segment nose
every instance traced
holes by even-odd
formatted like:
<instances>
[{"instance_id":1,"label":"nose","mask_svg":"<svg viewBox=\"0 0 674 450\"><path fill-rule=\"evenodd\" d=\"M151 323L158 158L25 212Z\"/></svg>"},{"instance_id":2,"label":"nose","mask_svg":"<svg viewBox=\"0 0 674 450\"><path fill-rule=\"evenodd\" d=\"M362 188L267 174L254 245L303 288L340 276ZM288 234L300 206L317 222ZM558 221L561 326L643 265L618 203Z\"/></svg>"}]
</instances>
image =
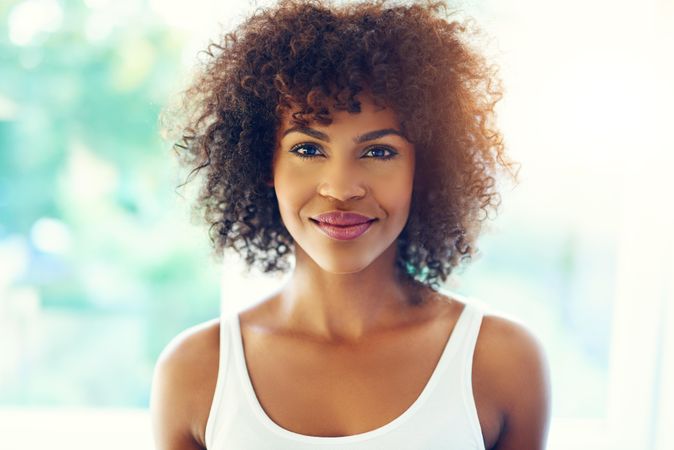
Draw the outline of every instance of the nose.
<instances>
[{"instance_id":1,"label":"nose","mask_svg":"<svg viewBox=\"0 0 674 450\"><path fill-rule=\"evenodd\" d=\"M321 180L319 183L317 191L321 196L331 198L340 201L346 201L361 198L365 195L367 191L361 178L353 168L342 167L338 168L336 166L333 170L327 171L321 175Z\"/></svg>"}]
</instances>

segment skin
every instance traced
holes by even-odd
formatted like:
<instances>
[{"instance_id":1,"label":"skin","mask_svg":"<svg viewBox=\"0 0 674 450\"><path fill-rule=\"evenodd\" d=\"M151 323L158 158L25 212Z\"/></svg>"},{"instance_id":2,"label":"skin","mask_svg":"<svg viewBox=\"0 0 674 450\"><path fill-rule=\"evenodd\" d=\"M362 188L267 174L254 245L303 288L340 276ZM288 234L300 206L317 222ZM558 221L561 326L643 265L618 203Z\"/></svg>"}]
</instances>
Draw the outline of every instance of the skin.
<instances>
[{"instance_id":1,"label":"skin","mask_svg":"<svg viewBox=\"0 0 674 450\"><path fill-rule=\"evenodd\" d=\"M282 220L296 242L296 268L284 287L239 314L247 368L260 404L271 419L283 428L302 434L317 436L341 436L362 433L382 426L401 415L422 392L464 307L458 300L401 282L394 277L395 241L408 218L414 173L414 146L403 137L391 133L363 143L356 138L377 130L401 130L394 110L376 108L368 97L361 97L361 113L333 112L333 123L328 126L310 124L311 130L285 132L294 126L286 117L279 130L273 163L273 179L268 181L276 190ZM486 450L542 449L545 445L550 414L549 371L541 344L524 326L502 317L485 315L474 353L472 379L473 393ZM204 432L216 383L219 345L219 320L215 320L190 329L175 338L163 352L156 366L151 403L155 439L158 449L205 449ZM335 241L324 235L309 219L316 214L339 209L358 212L379 219L365 234L351 241ZM388 161L376 158L392 153L372 148L389 148L398 155ZM414 295L424 300L420 306L411 306L407 300ZM319 156L304 160L292 151Z\"/></svg>"},{"instance_id":2,"label":"skin","mask_svg":"<svg viewBox=\"0 0 674 450\"><path fill-rule=\"evenodd\" d=\"M343 111L333 112L333 123L328 126L311 125L312 131L286 131L294 128L287 118L279 130L273 164L273 185L276 191L282 220L296 242L296 268L281 297L281 319L290 328L326 340L359 340L373 330L393 324L403 318L408 293L394 275L396 240L406 223L410 208L415 161L414 146L403 137L393 133L360 143L353 142L360 136L379 130L401 130L394 110L376 108L367 97L361 103L361 113L356 115ZM353 211L378 219L365 234L351 241L339 241L327 238L309 218L333 210ZM293 150L297 144L305 144L300 153L318 155L310 159L299 158ZM307 132L324 134L323 140L307 134ZM395 153L393 158L385 160L381 157Z\"/></svg>"}]
</instances>

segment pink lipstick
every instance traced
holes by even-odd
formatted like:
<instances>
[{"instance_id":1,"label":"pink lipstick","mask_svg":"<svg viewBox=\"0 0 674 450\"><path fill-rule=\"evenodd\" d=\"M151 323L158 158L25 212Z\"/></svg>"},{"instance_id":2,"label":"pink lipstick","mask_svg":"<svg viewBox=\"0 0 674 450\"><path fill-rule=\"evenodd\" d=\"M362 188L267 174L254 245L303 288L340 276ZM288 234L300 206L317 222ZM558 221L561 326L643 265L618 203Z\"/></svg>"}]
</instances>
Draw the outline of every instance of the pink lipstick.
<instances>
[{"instance_id":1,"label":"pink lipstick","mask_svg":"<svg viewBox=\"0 0 674 450\"><path fill-rule=\"evenodd\" d=\"M370 221L353 225L341 226L334 225L323 222L311 221L326 235L331 238L339 240L351 240L360 236L368 230L374 221L375 220L370 220Z\"/></svg>"},{"instance_id":2,"label":"pink lipstick","mask_svg":"<svg viewBox=\"0 0 674 450\"><path fill-rule=\"evenodd\" d=\"M346 211L334 210L311 217L311 221L318 226L321 231L329 237L338 240L349 240L354 239L365 233L377 218L373 217L351 211Z\"/></svg>"}]
</instances>

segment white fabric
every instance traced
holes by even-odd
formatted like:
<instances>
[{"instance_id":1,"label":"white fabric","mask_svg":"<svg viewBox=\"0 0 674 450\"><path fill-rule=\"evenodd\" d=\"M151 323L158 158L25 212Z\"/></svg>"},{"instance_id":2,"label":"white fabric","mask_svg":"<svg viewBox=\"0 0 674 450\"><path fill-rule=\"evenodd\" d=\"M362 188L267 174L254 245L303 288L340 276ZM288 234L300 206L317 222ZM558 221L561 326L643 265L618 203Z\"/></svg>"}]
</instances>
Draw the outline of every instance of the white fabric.
<instances>
[{"instance_id":1,"label":"white fabric","mask_svg":"<svg viewBox=\"0 0 674 450\"><path fill-rule=\"evenodd\" d=\"M267 416L257 399L246 368L238 313L221 317L219 374L205 433L206 445L209 450L292 450L316 449L370 450L379 449L429 450L442 449L469 450L473 449L484 450L484 444L472 391L472 362L475 345L484 313L484 308L474 301L451 294L466 304L449 338L433 373L419 397L408 409L395 419L382 427L356 435L337 437L323 437L303 435L282 428Z\"/></svg>"}]
</instances>

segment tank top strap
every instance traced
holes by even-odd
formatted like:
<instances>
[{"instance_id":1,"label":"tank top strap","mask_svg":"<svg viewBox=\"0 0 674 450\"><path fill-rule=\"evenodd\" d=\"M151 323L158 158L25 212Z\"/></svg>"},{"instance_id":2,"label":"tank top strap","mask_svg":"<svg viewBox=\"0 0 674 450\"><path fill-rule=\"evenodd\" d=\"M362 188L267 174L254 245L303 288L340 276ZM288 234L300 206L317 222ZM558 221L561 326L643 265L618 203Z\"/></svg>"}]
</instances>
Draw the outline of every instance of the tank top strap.
<instances>
[{"instance_id":1,"label":"tank top strap","mask_svg":"<svg viewBox=\"0 0 674 450\"><path fill-rule=\"evenodd\" d=\"M485 312L481 306L470 300L465 305L467 315L466 319L463 323L463 329L459 334L462 342L459 346L458 355L459 367L462 367L464 381L470 382L472 375L472 364L477 340Z\"/></svg>"},{"instance_id":2,"label":"tank top strap","mask_svg":"<svg viewBox=\"0 0 674 450\"><path fill-rule=\"evenodd\" d=\"M461 346L465 357L472 359L477 339L485 312L482 306L472 300L468 299L465 304L466 311L466 319L462 324L463 328L459 333L463 341ZM470 370L469 366L466 370Z\"/></svg>"},{"instance_id":3,"label":"tank top strap","mask_svg":"<svg viewBox=\"0 0 674 450\"><path fill-rule=\"evenodd\" d=\"M214 425L217 421L218 417L218 413L221 409L221 401L224 396L224 389L225 381L231 362L232 347L231 336L232 321L238 318L237 313L230 313L228 314L223 311L220 316L219 335L219 353L218 372L216 385L205 429L205 443L209 449L213 441Z\"/></svg>"},{"instance_id":4,"label":"tank top strap","mask_svg":"<svg viewBox=\"0 0 674 450\"><path fill-rule=\"evenodd\" d=\"M459 347L457 357L458 381L458 387L464 406L464 410L469 419L468 423L471 431L480 445L483 445L481 428L477 412L473 390L472 376L473 362L477 340L484 316L487 310L486 307L471 299L466 299L466 306L468 314L464 323L464 329L461 335L462 341Z\"/></svg>"}]
</instances>

